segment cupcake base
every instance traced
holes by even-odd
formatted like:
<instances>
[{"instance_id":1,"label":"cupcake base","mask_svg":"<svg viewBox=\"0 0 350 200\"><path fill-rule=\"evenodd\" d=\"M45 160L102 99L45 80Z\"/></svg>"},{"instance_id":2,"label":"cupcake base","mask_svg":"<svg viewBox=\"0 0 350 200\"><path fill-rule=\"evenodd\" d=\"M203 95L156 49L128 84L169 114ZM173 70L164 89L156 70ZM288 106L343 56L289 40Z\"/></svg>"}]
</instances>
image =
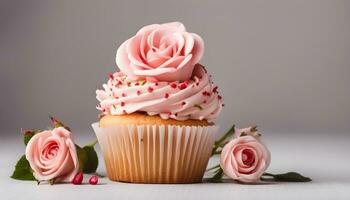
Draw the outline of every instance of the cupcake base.
<instances>
[{"instance_id":1,"label":"cupcake base","mask_svg":"<svg viewBox=\"0 0 350 200\"><path fill-rule=\"evenodd\" d=\"M210 156L214 140L214 135L219 127L214 125L208 126L187 126L165 125L113 125L100 127L98 123L94 123L93 126L103 153L108 177L111 180L116 181L138 183L194 183L201 182Z\"/></svg>"}]
</instances>

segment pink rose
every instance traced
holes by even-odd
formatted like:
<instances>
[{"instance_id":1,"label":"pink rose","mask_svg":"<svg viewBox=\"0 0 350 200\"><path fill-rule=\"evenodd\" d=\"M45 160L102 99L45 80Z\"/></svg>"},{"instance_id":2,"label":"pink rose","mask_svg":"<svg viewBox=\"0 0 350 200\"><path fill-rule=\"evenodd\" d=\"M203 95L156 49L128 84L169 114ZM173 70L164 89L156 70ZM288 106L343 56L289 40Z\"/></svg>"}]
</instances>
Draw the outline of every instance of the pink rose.
<instances>
[{"instance_id":1,"label":"pink rose","mask_svg":"<svg viewBox=\"0 0 350 200\"><path fill-rule=\"evenodd\" d=\"M247 135L236 138L227 143L222 150L220 161L220 165L226 175L231 178L238 181L243 182L250 183L257 182L261 176L270 164L270 153L264 144L263 144L255 137L248 133Z\"/></svg>"},{"instance_id":2,"label":"pink rose","mask_svg":"<svg viewBox=\"0 0 350 200\"><path fill-rule=\"evenodd\" d=\"M54 179L55 182L69 182L72 180L79 170L79 163L77 154L74 142L71 136L71 132L62 127L51 130L47 130L36 134L32 137L27 145L26 150L26 157L29 162L32 169L34 177L39 181L50 180Z\"/></svg>"},{"instance_id":3,"label":"pink rose","mask_svg":"<svg viewBox=\"0 0 350 200\"><path fill-rule=\"evenodd\" d=\"M183 24L178 22L172 22L174 23L156 24L146 26L139 30L136 35L123 43L118 49L116 57L116 62L121 71L127 75L133 77L138 77L149 78L149 80L168 81L184 81L190 79L195 64L198 63L202 56L204 51L204 43L200 36L196 34L187 32Z\"/></svg>"}]
</instances>

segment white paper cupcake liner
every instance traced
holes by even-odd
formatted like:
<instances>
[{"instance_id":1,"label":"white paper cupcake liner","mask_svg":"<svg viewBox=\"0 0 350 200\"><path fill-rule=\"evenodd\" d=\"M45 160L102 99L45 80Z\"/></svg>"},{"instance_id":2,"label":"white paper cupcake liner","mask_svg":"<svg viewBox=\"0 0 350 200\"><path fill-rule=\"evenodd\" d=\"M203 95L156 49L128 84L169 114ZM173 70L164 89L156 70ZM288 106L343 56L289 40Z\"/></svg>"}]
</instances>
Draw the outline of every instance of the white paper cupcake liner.
<instances>
[{"instance_id":1,"label":"white paper cupcake liner","mask_svg":"<svg viewBox=\"0 0 350 200\"><path fill-rule=\"evenodd\" d=\"M99 127L98 122L91 125L95 132L102 150L109 179L117 181L140 183L190 183L201 182L212 150L214 139L214 134L218 131L218 126L185 126L163 125L122 125Z\"/></svg>"}]
</instances>

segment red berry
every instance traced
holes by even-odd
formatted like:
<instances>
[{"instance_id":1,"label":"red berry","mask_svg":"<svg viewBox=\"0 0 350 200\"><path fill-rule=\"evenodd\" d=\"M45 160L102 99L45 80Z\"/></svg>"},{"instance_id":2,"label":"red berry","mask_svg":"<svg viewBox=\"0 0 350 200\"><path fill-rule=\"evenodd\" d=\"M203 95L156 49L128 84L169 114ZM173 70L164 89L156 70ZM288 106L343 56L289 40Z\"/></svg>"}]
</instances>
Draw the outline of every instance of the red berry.
<instances>
[{"instance_id":1,"label":"red berry","mask_svg":"<svg viewBox=\"0 0 350 200\"><path fill-rule=\"evenodd\" d=\"M98 182L98 177L94 175L95 176L91 176L89 180L89 184L94 185L96 185Z\"/></svg>"},{"instance_id":2,"label":"red berry","mask_svg":"<svg viewBox=\"0 0 350 200\"><path fill-rule=\"evenodd\" d=\"M82 172L78 172L80 173L76 174L72 181L73 184L76 185L80 185L82 183L83 179L83 173Z\"/></svg>"}]
</instances>

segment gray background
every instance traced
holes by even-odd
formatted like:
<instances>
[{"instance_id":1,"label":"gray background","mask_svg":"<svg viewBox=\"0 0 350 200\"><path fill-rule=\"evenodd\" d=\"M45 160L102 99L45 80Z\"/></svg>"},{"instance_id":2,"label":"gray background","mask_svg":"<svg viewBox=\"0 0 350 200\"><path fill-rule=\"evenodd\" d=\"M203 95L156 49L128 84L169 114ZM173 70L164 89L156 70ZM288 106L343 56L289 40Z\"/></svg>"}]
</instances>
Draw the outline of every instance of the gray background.
<instances>
[{"instance_id":1,"label":"gray background","mask_svg":"<svg viewBox=\"0 0 350 200\"><path fill-rule=\"evenodd\" d=\"M314 134L320 131L334 133L346 133L350 126L350 75L350 1L314 1L282 1L278 0L260 1L205 1L201 0L151 1L73 1L69 0L51 1L33 1L0 0L0 125L2 130L45 127L48 123L47 115L52 114L64 120L75 130L90 130L90 124L97 120L95 89L100 87L107 79L107 74L116 71L115 58L116 50L121 43L135 34L138 29L145 25L175 21L182 21L189 31L200 34L205 41L206 51L201 63L206 65L223 95L226 106L217 122L225 129L233 123L243 126L255 123L262 128L276 133L288 130L301 134L311 130ZM1 137L11 132L3 131Z\"/></svg>"}]
</instances>

